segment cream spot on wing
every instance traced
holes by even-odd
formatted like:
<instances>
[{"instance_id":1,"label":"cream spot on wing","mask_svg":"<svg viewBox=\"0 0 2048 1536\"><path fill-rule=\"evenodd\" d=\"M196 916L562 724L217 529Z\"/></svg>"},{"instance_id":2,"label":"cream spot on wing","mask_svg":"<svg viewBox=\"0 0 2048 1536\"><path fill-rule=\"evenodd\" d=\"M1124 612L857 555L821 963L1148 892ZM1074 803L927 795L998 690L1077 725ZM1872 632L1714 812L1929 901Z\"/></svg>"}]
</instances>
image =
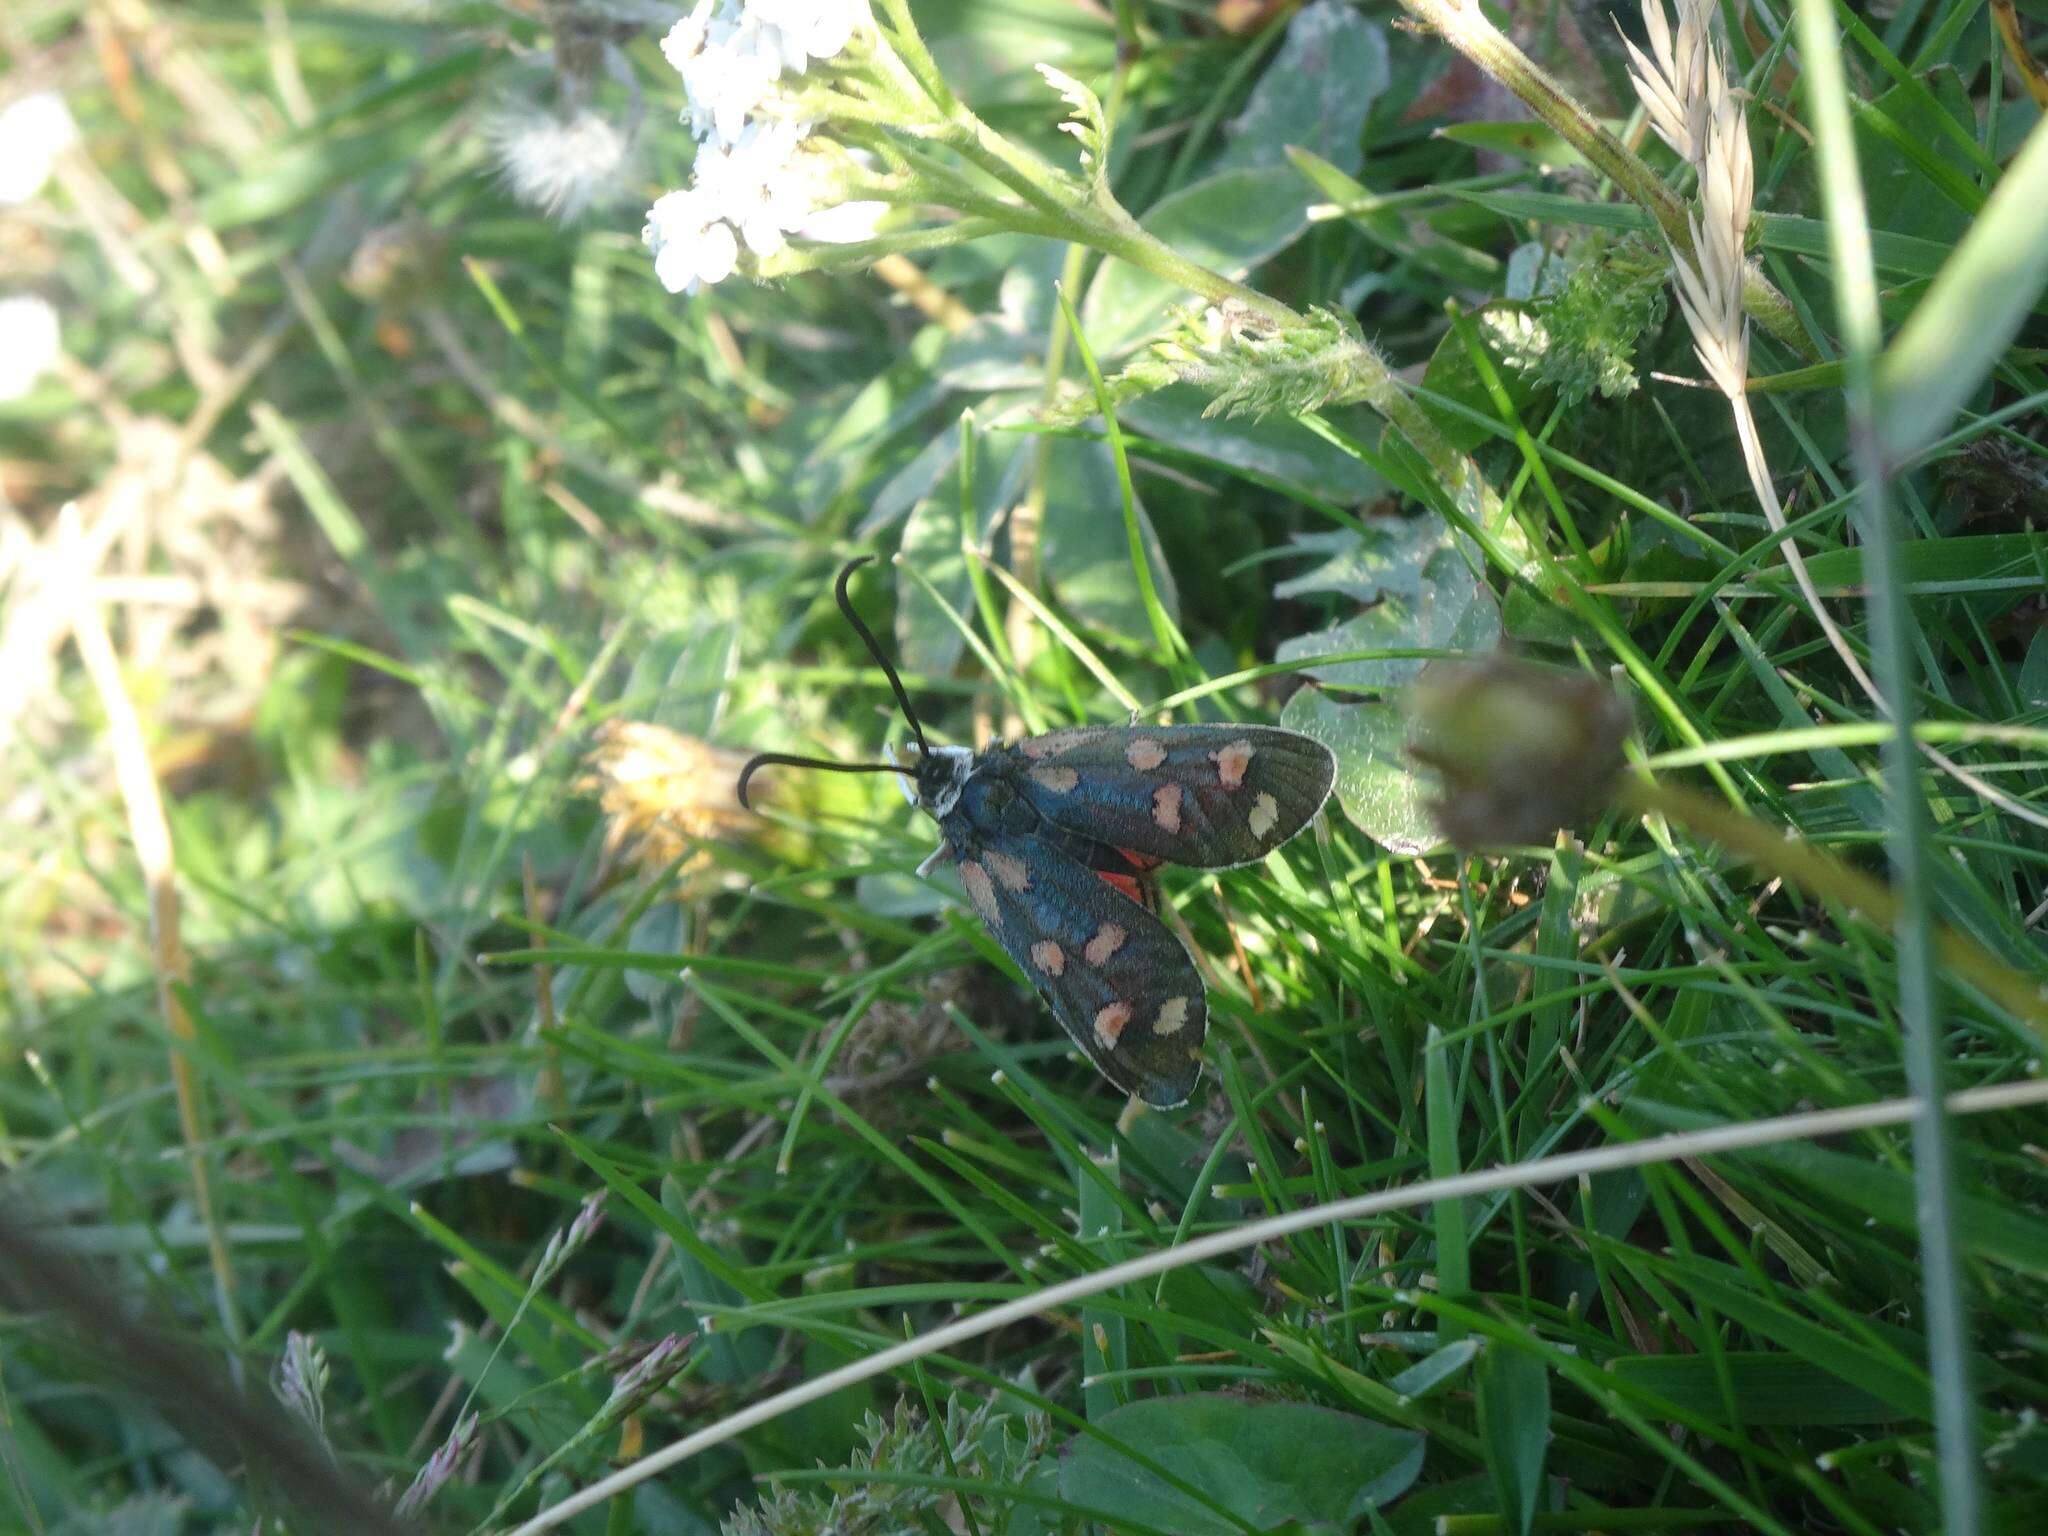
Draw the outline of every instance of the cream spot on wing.
<instances>
[{"instance_id":1,"label":"cream spot on wing","mask_svg":"<svg viewBox=\"0 0 2048 1536\"><path fill-rule=\"evenodd\" d=\"M1128 1004L1117 1002L1103 1007L1095 1017L1093 1027L1098 1040L1104 1048L1113 1048L1131 1018L1131 1009Z\"/></svg>"},{"instance_id":2,"label":"cream spot on wing","mask_svg":"<svg viewBox=\"0 0 2048 1536\"><path fill-rule=\"evenodd\" d=\"M1153 1027L1156 1034L1164 1038L1177 1033L1186 1025L1189 1009L1189 997L1177 996L1167 1000L1160 1008Z\"/></svg>"},{"instance_id":3,"label":"cream spot on wing","mask_svg":"<svg viewBox=\"0 0 2048 1536\"><path fill-rule=\"evenodd\" d=\"M1179 784L1169 783L1158 788L1153 795L1153 820L1163 830L1169 833L1178 833L1181 825L1182 788Z\"/></svg>"},{"instance_id":4,"label":"cream spot on wing","mask_svg":"<svg viewBox=\"0 0 2048 1536\"><path fill-rule=\"evenodd\" d=\"M1057 943L1047 940L1035 943L1030 952L1034 964L1045 974L1056 977L1063 974L1065 963L1064 952Z\"/></svg>"},{"instance_id":5,"label":"cream spot on wing","mask_svg":"<svg viewBox=\"0 0 2048 1536\"><path fill-rule=\"evenodd\" d=\"M1246 769L1254 754L1254 748L1249 740L1239 739L1209 755L1217 764L1220 783L1227 789L1235 789L1242 784Z\"/></svg>"},{"instance_id":6,"label":"cream spot on wing","mask_svg":"<svg viewBox=\"0 0 2048 1536\"><path fill-rule=\"evenodd\" d=\"M972 903L985 923L992 928L999 927L1001 919L992 882L987 870L979 862L967 860L960 863L959 870L962 883Z\"/></svg>"},{"instance_id":7,"label":"cream spot on wing","mask_svg":"<svg viewBox=\"0 0 2048 1536\"><path fill-rule=\"evenodd\" d=\"M1037 760L1055 756L1080 746L1101 734L1103 727L1069 727L1042 735L1024 739L1019 744L1019 750L1027 757Z\"/></svg>"},{"instance_id":8,"label":"cream spot on wing","mask_svg":"<svg viewBox=\"0 0 2048 1536\"><path fill-rule=\"evenodd\" d=\"M1029 770L1031 779L1050 792L1062 794L1072 791L1078 783L1078 773L1073 768L1056 766L1039 766Z\"/></svg>"},{"instance_id":9,"label":"cream spot on wing","mask_svg":"<svg viewBox=\"0 0 2048 1536\"><path fill-rule=\"evenodd\" d=\"M1135 737L1128 743L1125 756L1131 767L1140 771L1149 771L1157 768L1166 758L1166 750L1157 740L1146 737Z\"/></svg>"},{"instance_id":10,"label":"cream spot on wing","mask_svg":"<svg viewBox=\"0 0 2048 1536\"><path fill-rule=\"evenodd\" d=\"M1278 806L1273 794L1262 792L1256 798L1248 819L1249 827L1255 837L1264 839L1277 824L1279 817Z\"/></svg>"},{"instance_id":11,"label":"cream spot on wing","mask_svg":"<svg viewBox=\"0 0 2048 1536\"><path fill-rule=\"evenodd\" d=\"M1030 887L1029 871L1024 862L1015 856L997 849L989 849L984 855L985 862L997 881L1006 889L1014 893L1024 891Z\"/></svg>"},{"instance_id":12,"label":"cream spot on wing","mask_svg":"<svg viewBox=\"0 0 2048 1536\"><path fill-rule=\"evenodd\" d=\"M1122 947L1127 937L1126 931L1116 923L1104 922L1084 946L1084 957L1090 966L1100 967Z\"/></svg>"}]
</instances>

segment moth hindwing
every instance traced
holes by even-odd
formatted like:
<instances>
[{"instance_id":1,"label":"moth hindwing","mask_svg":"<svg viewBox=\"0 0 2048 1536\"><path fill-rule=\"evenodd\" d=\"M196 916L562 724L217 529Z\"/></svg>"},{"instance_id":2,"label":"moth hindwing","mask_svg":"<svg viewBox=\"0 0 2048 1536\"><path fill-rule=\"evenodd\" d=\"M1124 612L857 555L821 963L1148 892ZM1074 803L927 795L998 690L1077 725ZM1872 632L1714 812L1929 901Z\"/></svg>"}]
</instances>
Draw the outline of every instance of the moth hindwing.
<instances>
[{"instance_id":1,"label":"moth hindwing","mask_svg":"<svg viewBox=\"0 0 2048 1536\"><path fill-rule=\"evenodd\" d=\"M1335 761L1319 742L1271 727L1076 728L970 754L959 748L935 748L917 765L917 800L939 822L969 898L995 938L1034 985L1075 1043L1114 1084L1160 1108L1185 1102L1199 1078L1207 1018L1205 991L1187 951L1159 917L1151 873L1162 862L1221 868L1261 858L1299 831L1324 803L1334 780Z\"/></svg>"}]
</instances>

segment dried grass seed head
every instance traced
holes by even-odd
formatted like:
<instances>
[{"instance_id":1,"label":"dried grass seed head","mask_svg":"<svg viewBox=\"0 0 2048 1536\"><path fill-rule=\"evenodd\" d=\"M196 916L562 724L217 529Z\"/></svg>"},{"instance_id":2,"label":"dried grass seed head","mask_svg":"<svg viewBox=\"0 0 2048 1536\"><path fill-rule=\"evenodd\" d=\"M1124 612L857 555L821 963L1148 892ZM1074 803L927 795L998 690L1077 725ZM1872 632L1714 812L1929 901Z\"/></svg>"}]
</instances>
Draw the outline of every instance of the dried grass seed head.
<instances>
[{"instance_id":1,"label":"dried grass seed head","mask_svg":"<svg viewBox=\"0 0 2048 1536\"><path fill-rule=\"evenodd\" d=\"M1647 53L1624 34L1622 40L1631 59L1633 83L1653 129L1682 160L1694 162L1703 143L1719 66L1710 44L1710 15L1702 0L1677 0L1678 21L1675 30L1659 0L1643 0L1641 12L1649 47Z\"/></svg>"},{"instance_id":2,"label":"dried grass seed head","mask_svg":"<svg viewBox=\"0 0 2048 1536\"><path fill-rule=\"evenodd\" d=\"M734 787L746 756L650 722L614 719L600 726L587 761L589 772L579 787L597 794L608 820L606 851L624 850L646 870L658 870L682 860L681 872L691 873L710 862L701 844L757 824L739 805Z\"/></svg>"}]
</instances>

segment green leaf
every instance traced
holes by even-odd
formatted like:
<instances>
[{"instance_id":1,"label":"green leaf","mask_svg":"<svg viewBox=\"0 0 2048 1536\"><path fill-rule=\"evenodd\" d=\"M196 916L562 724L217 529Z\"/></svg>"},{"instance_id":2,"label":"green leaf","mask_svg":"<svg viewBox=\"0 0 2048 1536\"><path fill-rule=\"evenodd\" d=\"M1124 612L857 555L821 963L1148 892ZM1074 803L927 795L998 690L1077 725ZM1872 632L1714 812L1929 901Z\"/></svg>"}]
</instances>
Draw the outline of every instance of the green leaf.
<instances>
[{"instance_id":1,"label":"green leaf","mask_svg":"<svg viewBox=\"0 0 2048 1536\"><path fill-rule=\"evenodd\" d=\"M1291 1523L1314 1532L1349 1532L1363 1515L1403 1493L1421 1471L1424 1437L1339 1411L1293 1402L1255 1402L1218 1394L1192 1394L1133 1403L1106 1416L1098 1427L1201 1492L1255 1530L1271 1531ZM1191 1536L1239 1536L1242 1529L1113 1447L1091 1437L1072 1440L1061 1455L1059 1495L1079 1505Z\"/></svg>"},{"instance_id":2,"label":"green leaf","mask_svg":"<svg viewBox=\"0 0 2048 1536\"><path fill-rule=\"evenodd\" d=\"M1049 329L1055 311L1054 292L1069 247L1049 240L1033 239L1023 242L999 270L995 307L978 312L962 330L948 337L934 364L935 378L958 390L1028 390L1035 406L1043 389ZM967 272L952 279L963 286L985 279ZM993 406L978 407L983 417L994 417Z\"/></svg>"},{"instance_id":3,"label":"green leaf","mask_svg":"<svg viewBox=\"0 0 2048 1536\"><path fill-rule=\"evenodd\" d=\"M1046 83L1060 95L1070 109L1068 117L1058 126L1074 137L1079 145L1080 163L1090 182L1091 195L1102 187L1107 173L1110 132L1101 102L1087 85L1049 64L1040 61L1035 67Z\"/></svg>"},{"instance_id":4,"label":"green leaf","mask_svg":"<svg viewBox=\"0 0 2048 1536\"><path fill-rule=\"evenodd\" d=\"M1292 243L1307 226L1308 190L1299 179L1261 167L1225 171L1195 182L1155 204L1140 221L1147 230L1193 262L1230 277L1238 277ZM1081 310L1087 334L1098 357L1119 353L1157 329L1174 303L1185 301L1185 288L1122 261L1109 261L1092 283Z\"/></svg>"},{"instance_id":5,"label":"green leaf","mask_svg":"<svg viewBox=\"0 0 2048 1536\"><path fill-rule=\"evenodd\" d=\"M1555 130L1533 118L1509 121L1453 123L1437 130L1437 136L1482 151L1515 158L1546 169L1584 171L1590 168L1584 157Z\"/></svg>"},{"instance_id":6,"label":"green leaf","mask_svg":"<svg viewBox=\"0 0 2048 1536\"><path fill-rule=\"evenodd\" d=\"M1913 595L1954 594L2027 593L2040 590L2044 563L2048 563L2048 536L2038 532L1916 539L1901 547L1896 571ZM1854 547L1824 551L1807 557L1808 569L1821 596L1859 598L1865 595L1863 552ZM1611 596L1690 596L1701 589L1701 583L1664 581L1641 583L1603 583L1589 589ZM1764 589L1737 582L1720 589L1724 594L1747 597Z\"/></svg>"},{"instance_id":7,"label":"green leaf","mask_svg":"<svg viewBox=\"0 0 2048 1536\"><path fill-rule=\"evenodd\" d=\"M1456 1340L1437 1349L1393 1378L1388 1384L1404 1397L1412 1399L1425 1397L1464 1370L1481 1349L1478 1341L1469 1338Z\"/></svg>"},{"instance_id":8,"label":"green leaf","mask_svg":"<svg viewBox=\"0 0 2048 1536\"><path fill-rule=\"evenodd\" d=\"M1477 578L1460 536L1431 519L1376 518L1364 532L1297 540L1299 548L1330 550L1330 558L1314 572L1275 587L1283 598L1320 590L1336 591L1371 605L1355 617L1327 629L1282 642L1276 659L1302 663L1302 671L1328 685L1363 690L1389 690L1411 681L1432 657L1402 654L1415 651L1471 653L1492 650L1500 636L1499 608L1491 590ZM1316 658L1373 650L1393 652L1387 657L1316 663Z\"/></svg>"},{"instance_id":9,"label":"green leaf","mask_svg":"<svg viewBox=\"0 0 2048 1536\"><path fill-rule=\"evenodd\" d=\"M1556 193L1508 191L1476 191L1446 186L1445 193L1512 219L1526 219L1556 224L1627 231L1652 231L1657 227L1648 213L1632 204L1596 203ZM1909 276L1933 276L1950 254L1951 246L1889 230L1871 230L1873 260L1880 271ZM1764 248L1794 255L1828 257L1826 226L1821 221L1794 215L1760 213L1752 220Z\"/></svg>"},{"instance_id":10,"label":"green leaf","mask_svg":"<svg viewBox=\"0 0 2048 1536\"><path fill-rule=\"evenodd\" d=\"M872 494L868 511L856 530L856 536L865 539L907 516L921 503L934 494L957 462L960 451L959 432L950 425L936 435Z\"/></svg>"},{"instance_id":11,"label":"green leaf","mask_svg":"<svg viewBox=\"0 0 2048 1536\"><path fill-rule=\"evenodd\" d=\"M1420 400L1441 433L1461 451L1471 453L1493 440L1485 424L1441 405L1445 400L1489 420L1501 416L1464 336L1455 327L1440 340L1426 368ZM1476 335L1517 413L1522 413L1536 392L1535 374L1556 345L1548 319L1533 304L1496 300L1469 314L1470 334Z\"/></svg>"},{"instance_id":12,"label":"green leaf","mask_svg":"<svg viewBox=\"0 0 2048 1536\"><path fill-rule=\"evenodd\" d=\"M2037 631L2019 671L2017 690L2022 701L2029 709L2048 709L2048 630Z\"/></svg>"},{"instance_id":13,"label":"green leaf","mask_svg":"<svg viewBox=\"0 0 2048 1536\"><path fill-rule=\"evenodd\" d=\"M1382 29L1347 4L1318 0L1300 10L1239 116L1228 126L1229 142L1212 169L1220 171L1281 165L1290 146L1302 148L1348 171L1357 171L1363 160L1361 137L1367 115L1390 81L1388 46Z\"/></svg>"},{"instance_id":14,"label":"green leaf","mask_svg":"<svg viewBox=\"0 0 2048 1536\"><path fill-rule=\"evenodd\" d=\"M1425 1035L1424 1070L1425 1130L1430 1174L1435 1180L1451 1179L1463 1171L1459 1139L1459 1100L1453 1090L1453 1064L1441 1028L1432 1021ZM1462 1299L1470 1290L1470 1228L1466 1203L1462 1198L1440 1198L1433 1203L1431 1214L1436 1240L1436 1273L1438 1293L1448 1299ZM1453 1342L1467 1332L1464 1324L1448 1319L1439 1322L1439 1335Z\"/></svg>"},{"instance_id":15,"label":"green leaf","mask_svg":"<svg viewBox=\"0 0 2048 1536\"><path fill-rule=\"evenodd\" d=\"M1693 1257L1676 1270L1672 1279L1694 1304L1714 1308L1755 1335L1808 1362L1811 1368L1888 1404L1894 1417L1924 1422L1930 1417L1929 1388L1924 1371L1882 1347L1882 1340L1870 1343L1848 1337L1837 1329L1760 1294L1732 1268Z\"/></svg>"},{"instance_id":16,"label":"green leaf","mask_svg":"<svg viewBox=\"0 0 2048 1536\"><path fill-rule=\"evenodd\" d=\"M1855 135L1871 225L1951 246L1967 229L1972 215L1940 189L1943 180L1974 190L1975 167L1956 142L1943 133L1941 124L1976 124L1967 89L1953 68L1942 66L1929 71L1923 79L1895 85L1858 113Z\"/></svg>"},{"instance_id":17,"label":"green leaf","mask_svg":"<svg viewBox=\"0 0 2048 1536\"><path fill-rule=\"evenodd\" d=\"M1295 170L1329 202L1311 208L1312 220L1345 218L1377 244L1454 288L1490 291L1500 278L1501 264L1495 256L1469 247L1437 231L1427 218L1410 218L1402 194L1383 195L1316 155L1291 145L1286 153Z\"/></svg>"},{"instance_id":18,"label":"green leaf","mask_svg":"<svg viewBox=\"0 0 2048 1536\"><path fill-rule=\"evenodd\" d=\"M1540 1501L1549 1434L1550 1399L1547 1368L1541 1357L1490 1340L1480 1359L1475 1383L1480 1433L1501 1510L1515 1530L1528 1536Z\"/></svg>"},{"instance_id":19,"label":"green leaf","mask_svg":"<svg viewBox=\"0 0 2048 1536\"><path fill-rule=\"evenodd\" d=\"M1882 446L1894 463L1912 457L1942 432L1988 376L2048 284L2048 123L2039 124L1878 364L1876 409Z\"/></svg>"},{"instance_id":20,"label":"green leaf","mask_svg":"<svg viewBox=\"0 0 2048 1536\"><path fill-rule=\"evenodd\" d=\"M1823 1198L1840 1200L1868 1218L1909 1236L1918 1228L1912 1175L1899 1169L1809 1143L1791 1142L1745 1152L1745 1159L1791 1179ZM1984 1258L2020 1272L2048 1278L2048 1233L2036 1212L1984 1194L1957 1194L1951 1213L1965 1245ZM1630 1107L1650 1120L1674 1129L1705 1130L1721 1123L1713 1117L1637 1098Z\"/></svg>"},{"instance_id":21,"label":"green leaf","mask_svg":"<svg viewBox=\"0 0 2048 1536\"><path fill-rule=\"evenodd\" d=\"M1306 734L1328 747L1337 758L1336 796L1346 816L1376 842L1399 854L1414 855L1435 847L1442 840L1425 806L1425 789L1405 759L1407 723L1400 705L1384 702L1340 704L1318 689L1304 686L1289 699L1280 716L1282 725Z\"/></svg>"},{"instance_id":22,"label":"green leaf","mask_svg":"<svg viewBox=\"0 0 2048 1536\"><path fill-rule=\"evenodd\" d=\"M677 732L703 737L713 735L739 664L740 648L737 622L730 620L708 620L677 647L672 636L656 635L637 653L626 692L627 697L653 699L646 717Z\"/></svg>"},{"instance_id":23,"label":"green leaf","mask_svg":"<svg viewBox=\"0 0 2048 1536\"><path fill-rule=\"evenodd\" d=\"M912 509L903 529L899 553L971 623L972 581L962 549L960 490L957 474L942 475ZM952 671L965 647L965 638L953 620L937 605L918 582L899 580L896 631L901 668L940 677ZM1016 434L987 434L977 448L974 495L977 539L984 538L996 514L1021 496L1023 478L1029 469L1030 453L1019 451L1025 441ZM958 428L946 432L956 446L952 468L958 471Z\"/></svg>"},{"instance_id":24,"label":"green leaf","mask_svg":"<svg viewBox=\"0 0 2048 1536\"><path fill-rule=\"evenodd\" d=\"M1119 511L1121 495L1115 466L1107 443L1080 439L1044 438L1046 499L1040 549L1041 570L1050 593L1071 613L1135 642L1150 633L1149 618L1133 577L1130 550ZM1177 592L1149 518L1141 502L1135 508L1159 601L1167 616L1179 619Z\"/></svg>"}]
</instances>

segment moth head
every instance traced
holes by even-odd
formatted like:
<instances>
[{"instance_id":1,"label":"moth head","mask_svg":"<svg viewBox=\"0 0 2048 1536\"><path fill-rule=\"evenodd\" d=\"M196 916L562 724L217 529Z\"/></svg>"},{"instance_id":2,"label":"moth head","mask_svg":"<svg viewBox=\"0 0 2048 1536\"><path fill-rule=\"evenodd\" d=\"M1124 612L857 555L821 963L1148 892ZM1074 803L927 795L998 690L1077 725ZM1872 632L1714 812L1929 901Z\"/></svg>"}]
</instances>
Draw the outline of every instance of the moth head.
<instances>
[{"instance_id":1,"label":"moth head","mask_svg":"<svg viewBox=\"0 0 2048 1536\"><path fill-rule=\"evenodd\" d=\"M909 777L903 784L905 795L935 820L941 820L952 812L971 770L972 754L969 749L957 746L942 746L918 751L909 762Z\"/></svg>"}]
</instances>

